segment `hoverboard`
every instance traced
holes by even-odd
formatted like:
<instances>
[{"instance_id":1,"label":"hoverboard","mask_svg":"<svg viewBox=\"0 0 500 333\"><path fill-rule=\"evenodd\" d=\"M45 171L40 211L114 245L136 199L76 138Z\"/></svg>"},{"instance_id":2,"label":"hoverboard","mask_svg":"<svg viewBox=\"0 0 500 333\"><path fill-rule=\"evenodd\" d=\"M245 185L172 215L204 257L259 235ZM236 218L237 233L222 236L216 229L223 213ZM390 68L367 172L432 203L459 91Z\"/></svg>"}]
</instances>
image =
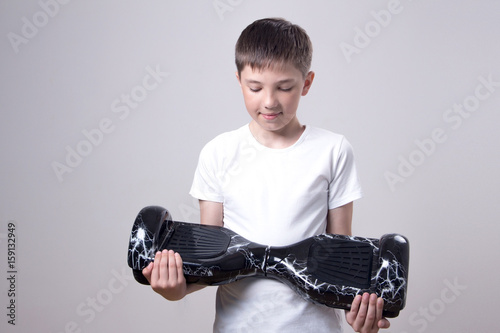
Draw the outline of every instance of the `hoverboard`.
<instances>
[{"instance_id":1,"label":"hoverboard","mask_svg":"<svg viewBox=\"0 0 500 333\"><path fill-rule=\"evenodd\" d=\"M207 285L222 285L247 277L264 277L276 279L286 284L305 299L334 308L349 309L354 297L365 292L376 294L384 299L384 316L390 318L397 317L406 304L409 256L409 244L406 238L398 234L387 234L378 239L330 234L324 234L308 238L292 245L279 247L267 246L251 242L227 228L173 221L167 209L156 206L150 206L141 210L135 220L130 237L128 252L128 265L132 268L135 279L142 284L149 284L141 270L154 260L155 253L164 249L172 250L181 254L186 282Z\"/></svg>"}]
</instances>

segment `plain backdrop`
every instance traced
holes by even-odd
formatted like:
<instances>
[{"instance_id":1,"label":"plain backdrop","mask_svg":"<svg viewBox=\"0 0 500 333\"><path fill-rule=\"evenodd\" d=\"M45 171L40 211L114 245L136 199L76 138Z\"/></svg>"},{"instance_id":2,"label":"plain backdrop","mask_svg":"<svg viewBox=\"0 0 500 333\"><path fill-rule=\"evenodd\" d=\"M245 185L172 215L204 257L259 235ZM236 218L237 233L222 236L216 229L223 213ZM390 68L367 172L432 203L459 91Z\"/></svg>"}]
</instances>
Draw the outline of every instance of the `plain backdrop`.
<instances>
[{"instance_id":1,"label":"plain backdrop","mask_svg":"<svg viewBox=\"0 0 500 333\"><path fill-rule=\"evenodd\" d=\"M500 332L497 324L499 223L498 218L500 91L500 1L432 1L426 0L354 1L265 1L259 0L133 1L1 0L0 5L0 268L0 331L5 332L212 332L215 288L208 288L177 302L169 302L133 281L126 262L128 239L135 216L142 207L153 204L167 207L176 220L199 222L198 203L188 195L199 152L206 142L220 133L240 127L249 121L235 76L234 45L243 28L262 17L283 17L306 28L314 45L313 67L316 77L309 94L301 100L298 113L300 122L346 135L353 146L365 196L355 203L353 234L374 238L395 231L409 238L411 246L410 271L407 306L386 332ZM9 225L15 226L15 279L11 285L8 263ZM15 325L8 324L11 300L15 302Z\"/></svg>"}]
</instances>

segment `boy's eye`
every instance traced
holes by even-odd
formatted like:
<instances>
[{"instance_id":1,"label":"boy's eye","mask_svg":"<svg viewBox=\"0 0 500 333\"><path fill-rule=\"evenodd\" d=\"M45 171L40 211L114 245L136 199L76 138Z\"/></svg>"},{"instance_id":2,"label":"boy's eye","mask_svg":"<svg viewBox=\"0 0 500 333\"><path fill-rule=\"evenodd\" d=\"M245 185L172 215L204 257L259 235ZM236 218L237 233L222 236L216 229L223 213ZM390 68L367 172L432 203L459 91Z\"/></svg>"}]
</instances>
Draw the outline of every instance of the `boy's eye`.
<instances>
[{"instance_id":1,"label":"boy's eye","mask_svg":"<svg viewBox=\"0 0 500 333\"><path fill-rule=\"evenodd\" d=\"M279 90L286 92L293 90L292 89L292 87L286 88L280 87Z\"/></svg>"},{"instance_id":2,"label":"boy's eye","mask_svg":"<svg viewBox=\"0 0 500 333\"><path fill-rule=\"evenodd\" d=\"M255 88L249 87L249 89L253 92L257 92L261 90L261 88Z\"/></svg>"}]
</instances>

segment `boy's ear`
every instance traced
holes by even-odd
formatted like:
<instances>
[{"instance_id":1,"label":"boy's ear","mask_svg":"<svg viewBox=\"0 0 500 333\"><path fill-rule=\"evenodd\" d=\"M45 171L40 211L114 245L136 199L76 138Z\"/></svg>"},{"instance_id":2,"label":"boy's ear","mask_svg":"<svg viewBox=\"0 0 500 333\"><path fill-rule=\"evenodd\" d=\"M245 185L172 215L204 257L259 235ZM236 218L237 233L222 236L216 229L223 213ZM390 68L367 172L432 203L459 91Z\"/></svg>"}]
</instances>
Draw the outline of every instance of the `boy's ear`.
<instances>
[{"instance_id":1,"label":"boy's ear","mask_svg":"<svg viewBox=\"0 0 500 333\"><path fill-rule=\"evenodd\" d=\"M306 76L304 84L301 95L303 96L307 95L308 92L311 86L315 76L315 73L312 71L310 71Z\"/></svg>"},{"instance_id":2,"label":"boy's ear","mask_svg":"<svg viewBox=\"0 0 500 333\"><path fill-rule=\"evenodd\" d=\"M239 76L238 71L236 71L235 74L237 79L240 86L241 88L241 80Z\"/></svg>"}]
</instances>

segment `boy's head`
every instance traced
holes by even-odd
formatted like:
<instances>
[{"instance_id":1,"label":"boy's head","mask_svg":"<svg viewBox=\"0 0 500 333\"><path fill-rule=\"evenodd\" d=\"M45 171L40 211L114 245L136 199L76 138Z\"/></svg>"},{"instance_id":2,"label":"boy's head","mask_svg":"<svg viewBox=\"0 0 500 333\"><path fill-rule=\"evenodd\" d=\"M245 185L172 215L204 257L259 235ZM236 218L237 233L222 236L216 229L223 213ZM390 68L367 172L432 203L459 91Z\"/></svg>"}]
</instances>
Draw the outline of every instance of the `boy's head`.
<instances>
[{"instance_id":1,"label":"boy's head","mask_svg":"<svg viewBox=\"0 0 500 333\"><path fill-rule=\"evenodd\" d=\"M300 27L280 18L268 18L255 21L243 30L236 44L235 60L239 76L241 72L246 66L260 70L278 67L282 68L290 63L301 72L305 78L311 66L312 56L312 44L305 30Z\"/></svg>"}]
</instances>

